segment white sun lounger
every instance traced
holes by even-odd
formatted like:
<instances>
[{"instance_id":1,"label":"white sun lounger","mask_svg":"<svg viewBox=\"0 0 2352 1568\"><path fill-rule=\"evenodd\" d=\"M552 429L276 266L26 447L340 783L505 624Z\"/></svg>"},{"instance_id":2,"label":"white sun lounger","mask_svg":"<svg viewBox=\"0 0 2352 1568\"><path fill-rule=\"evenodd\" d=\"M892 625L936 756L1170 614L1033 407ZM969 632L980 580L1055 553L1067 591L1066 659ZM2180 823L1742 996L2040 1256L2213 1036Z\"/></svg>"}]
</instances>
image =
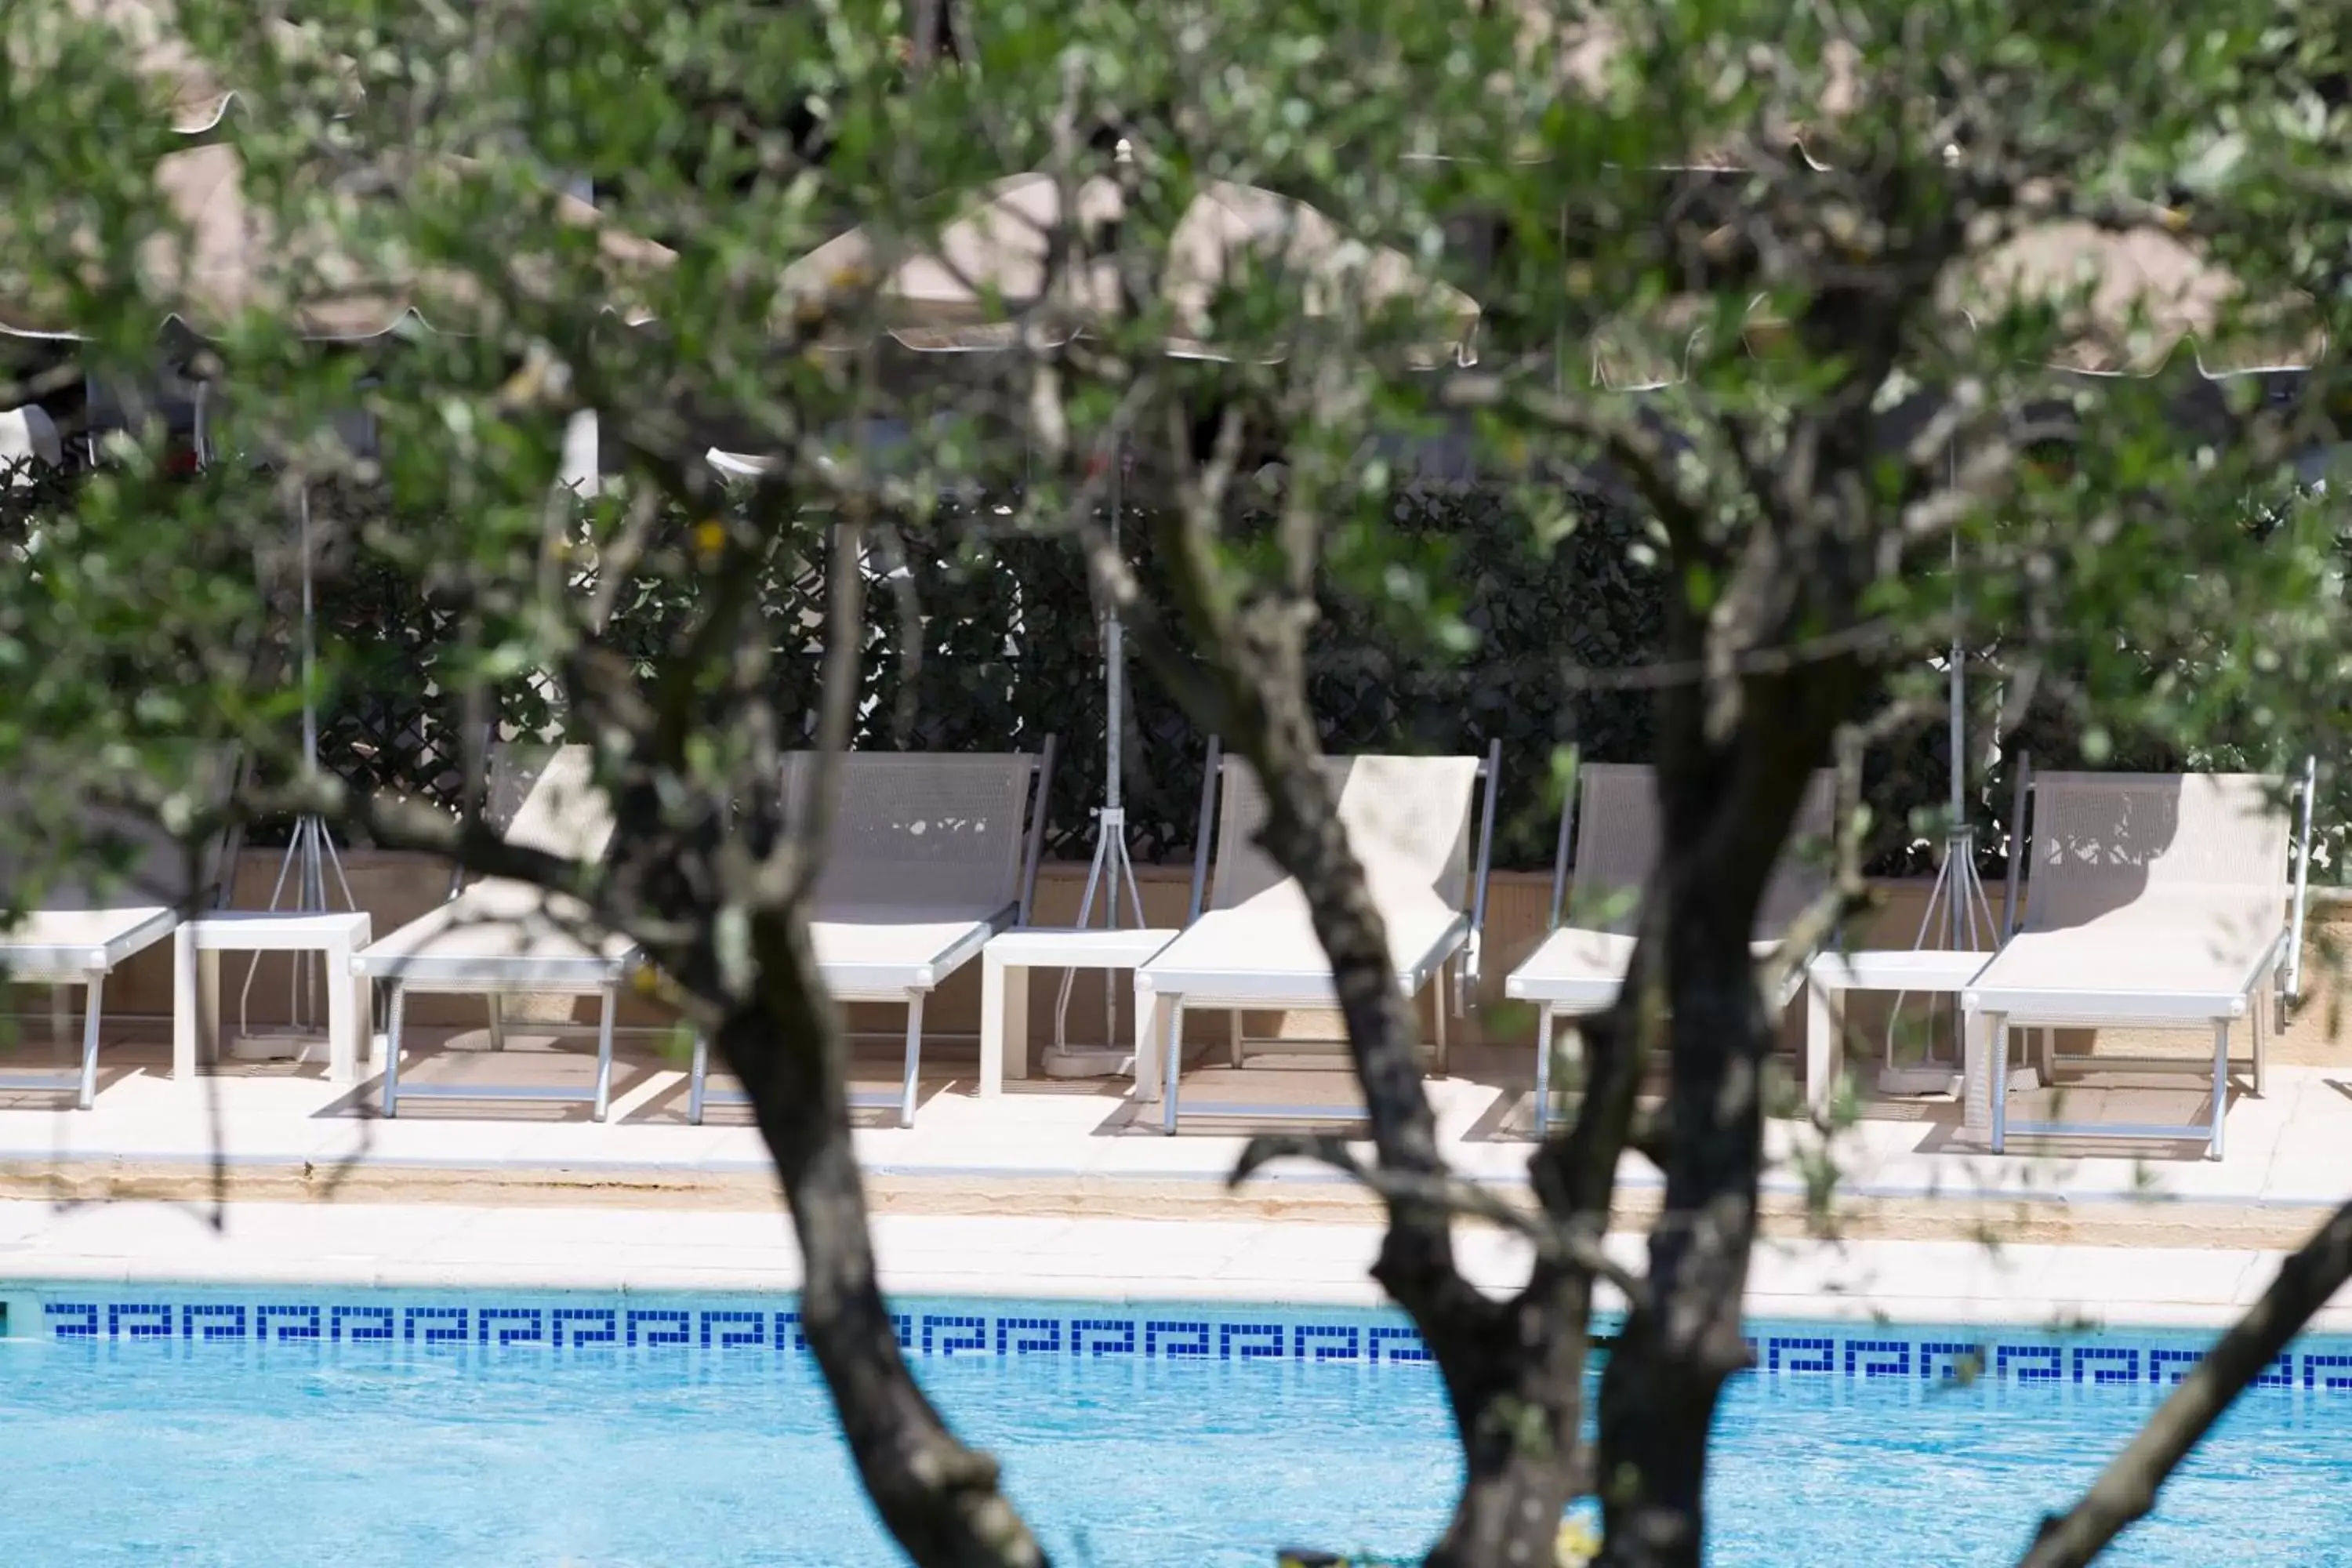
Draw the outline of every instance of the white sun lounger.
<instances>
[{"instance_id":1,"label":"white sun lounger","mask_svg":"<svg viewBox=\"0 0 2352 1568\"><path fill-rule=\"evenodd\" d=\"M1499 763L1499 743L1486 758L1376 756L1327 759L1342 823L1387 930L1391 964L1408 998L1434 982L1439 986L1435 1046L1441 1072L1446 1062L1444 966L1459 954L1465 965L1456 998L1475 988ZM1239 1016L1244 1009L1328 1008L1337 1004L1328 962L1311 923L1303 890L1256 842L1266 814L1263 787L1245 761L1230 756L1217 768L1214 749L1203 792L1219 791L1213 897L1207 913L1199 913L1201 860L1196 860L1194 920L1136 974L1139 1015L1163 1005L1167 1037L1160 1084L1163 1131L1177 1131L1183 1015L1188 1008L1210 1007L1234 1013L1230 1058L1236 1068L1244 1061ZM1271 1120L1360 1120L1352 1108L1197 1105L1196 1113ZM1476 863L1470 860L1474 811L1479 811Z\"/></svg>"},{"instance_id":2,"label":"white sun lounger","mask_svg":"<svg viewBox=\"0 0 2352 1568\"><path fill-rule=\"evenodd\" d=\"M91 844L128 853L129 868L121 882L93 887L78 879L53 883L41 893L41 905L0 932L0 978L11 984L85 987L81 1059L78 1069L0 1074L0 1090L72 1093L79 1110L93 1105L105 982L121 963L172 934L184 916L218 907L225 900L235 836L224 834L204 846L192 868L186 847L158 826L123 812L80 810ZM224 791L232 784L236 764L225 755L200 763L202 790Z\"/></svg>"},{"instance_id":3,"label":"white sun lounger","mask_svg":"<svg viewBox=\"0 0 2352 1568\"><path fill-rule=\"evenodd\" d=\"M851 1098L859 1109L894 1108L899 1127L911 1126L916 1111L924 1010L928 995L1005 929L1027 923L1044 838L1055 742L1049 736L1039 753L852 752L839 757L825 863L810 910L810 933L816 964L828 989L842 1001L898 1003L908 1008L901 1090L889 1099ZM709 1103L743 1104L743 1093L708 1087L708 1041L697 1038L690 1078L688 1121L698 1124ZM786 800L803 800L817 758L799 752L787 760Z\"/></svg>"},{"instance_id":4,"label":"white sun lounger","mask_svg":"<svg viewBox=\"0 0 2352 1568\"><path fill-rule=\"evenodd\" d=\"M384 984L389 990L382 1112L395 1118L402 1100L520 1100L590 1104L594 1121L603 1121L609 1107L614 1021L620 987L643 960L634 941L598 931L580 900L520 881L490 877L466 883L460 873L446 903L376 942L352 960L354 974ZM402 1083L400 1074L405 998L410 992L486 995L494 1044L503 1039L501 997L519 994L596 994L600 999L595 1080L591 1092L541 1085ZM614 826L608 799L594 783L590 748L500 745L491 754L488 815L508 842L587 862L603 857Z\"/></svg>"},{"instance_id":5,"label":"white sun lounger","mask_svg":"<svg viewBox=\"0 0 2352 1568\"><path fill-rule=\"evenodd\" d=\"M1538 1005L1533 1127L1539 1139L1549 1128L1551 1059L1558 1020L1601 1013L1614 1003L1634 952L1639 898L1657 858L1661 832L1654 770L1647 765L1585 763L1579 770L1579 799L1563 816L1557 844L1548 938L1506 980L1506 996ZM1814 773L1792 826L1791 842L1812 841L1816 853L1782 856L1759 907L1752 951L1759 962L1773 955L1790 924L1829 889L1831 869L1819 851L1835 825L1835 775L1826 769ZM1565 926L1560 923L1572 836L1576 848L1573 907ZM1775 1004L1785 1008L1802 984L1802 967L1793 966Z\"/></svg>"},{"instance_id":6,"label":"white sun lounger","mask_svg":"<svg viewBox=\"0 0 2352 1568\"><path fill-rule=\"evenodd\" d=\"M2007 914L2013 933L1961 995L1971 1058L1967 1067L1970 1123L1990 1126L1991 1150L2003 1152L2008 1134L2206 1140L2209 1158L2221 1159L2229 1085L2228 1029L2241 1016L2251 1020L2253 1092L2263 1092L2265 1024L2259 994L2272 989L2279 1024L2298 984L2312 794L2308 763L2301 784L2303 844L2294 846L2281 779L2261 775L2033 773L2028 764L2019 781L2020 810L2032 791L2031 871L2020 921L2014 857ZM2184 1126L2015 1121L2006 1116L2008 1026L2211 1027L2210 1123Z\"/></svg>"}]
</instances>

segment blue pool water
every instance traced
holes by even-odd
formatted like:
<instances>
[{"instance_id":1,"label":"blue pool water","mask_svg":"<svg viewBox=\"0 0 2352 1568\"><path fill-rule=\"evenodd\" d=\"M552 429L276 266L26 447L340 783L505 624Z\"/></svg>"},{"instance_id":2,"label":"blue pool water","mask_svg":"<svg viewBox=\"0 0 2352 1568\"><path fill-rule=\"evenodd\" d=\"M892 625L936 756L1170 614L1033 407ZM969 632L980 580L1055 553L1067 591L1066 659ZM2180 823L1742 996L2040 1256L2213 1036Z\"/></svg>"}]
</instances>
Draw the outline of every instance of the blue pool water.
<instances>
[{"instance_id":1,"label":"blue pool water","mask_svg":"<svg viewBox=\"0 0 2352 1568\"><path fill-rule=\"evenodd\" d=\"M78 1300L47 1310L43 1337L0 1342L0 1564L44 1564L697 1565L865 1565L896 1562L857 1490L809 1358L793 1349L782 1310L562 1309L576 1326L567 1341L542 1306L286 1306L189 1290L163 1304ZM1011 1491L1063 1563L1117 1568L1269 1568L1274 1545L1297 1542L1406 1554L1444 1520L1457 1469L1433 1373L1387 1317L1199 1309L1034 1309L1026 1316L971 1302L909 1316L905 1331L919 1377L964 1433L1003 1458ZM2026 1344L1974 1383L1948 1382L1935 1358L1954 1332L1780 1327L1759 1343L1765 1370L1735 1384L1722 1420L1712 1558L1721 1563L1810 1565L1895 1561L1908 1568L2011 1563L2041 1510L2066 1501L2155 1403L2189 1341L2099 1342L2084 1351ZM2217 1563L2352 1563L2352 1356L2305 1350L2245 1401L2110 1561L2155 1568Z\"/></svg>"}]
</instances>

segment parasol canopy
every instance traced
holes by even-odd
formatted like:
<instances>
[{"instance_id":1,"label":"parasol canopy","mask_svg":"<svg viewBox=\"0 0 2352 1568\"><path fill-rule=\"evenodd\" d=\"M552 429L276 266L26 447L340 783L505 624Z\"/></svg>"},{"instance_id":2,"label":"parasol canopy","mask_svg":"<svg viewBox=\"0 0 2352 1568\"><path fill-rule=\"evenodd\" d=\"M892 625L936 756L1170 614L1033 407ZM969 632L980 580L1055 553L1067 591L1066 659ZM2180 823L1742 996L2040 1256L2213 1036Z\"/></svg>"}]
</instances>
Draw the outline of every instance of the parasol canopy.
<instances>
[{"instance_id":1,"label":"parasol canopy","mask_svg":"<svg viewBox=\"0 0 2352 1568\"><path fill-rule=\"evenodd\" d=\"M55 466L62 460L62 449L57 426L41 406L29 405L0 411L0 486L13 486L28 481L30 469L37 465Z\"/></svg>"},{"instance_id":2,"label":"parasol canopy","mask_svg":"<svg viewBox=\"0 0 2352 1568\"><path fill-rule=\"evenodd\" d=\"M823 311L833 298L870 289L882 328L909 347L934 352L1005 349L1029 331L1060 342L1119 315L1124 289L1116 233L1128 215L1128 195L1113 178L1094 175L1066 186L1052 174L1032 172L998 180L962 198L931 246L890 266L878 241L865 227L844 233L785 269L780 307L788 319ZM1235 357L1235 345L1218 343L1213 316L1219 295L1258 276L1293 282L1309 321L1405 310L1416 318L1415 356L1432 361L1470 358L1479 309L1459 289L1426 278L1402 251L1360 242L1312 205L1255 187L1213 180L1202 185L1170 233L1165 256L1156 258L1159 300L1171 321L1165 351L1175 356L1220 360ZM1057 267L1051 253L1055 236L1072 236L1071 255Z\"/></svg>"},{"instance_id":3,"label":"parasol canopy","mask_svg":"<svg viewBox=\"0 0 2352 1568\"><path fill-rule=\"evenodd\" d=\"M0 27L0 60L26 79L55 64L68 30L109 29L121 43L121 62L146 84L160 114L175 133L198 137L216 131L243 95L234 74L201 58L178 33L176 0L12 0L6 26ZM300 27L275 19L268 26L272 43L288 62L327 61ZM355 72L348 59L326 62L332 74L348 77Z\"/></svg>"},{"instance_id":4,"label":"parasol canopy","mask_svg":"<svg viewBox=\"0 0 2352 1568\"><path fill-rule=\"evenodd\" d=\"M215 143L179 150L157 161L152 225L137 249L135 269L142 293L162 306L158 328L177 322L201 336L217 335L242 316L257 311L281 318L311 340L354 342L380 338L412 321L434 330L464 332L481 324L504 290L527 295L542 290L554 265L554 247L504 247L497 258L506 275L498 280L404 256L403 222L414 196L454 194L483 174L478 165L453 157L402 161L304 179L278 204L248 200L243 161L234 146ZM86 231L11 235L25 215L0 216L0 333L39 339L85 336L87 323L74 321L73 290L36 280L20 259L31 245L85 256L85 282L95 288L107 280L99 249ZM639 288L676 259L668 249L613 227L584 200L550 192L555 220L566 227L593 233L611 292L602 305L635 325L652 319ZM355 256L351 239L377 227L382 242ZM280 210L303 215L282 222Z\"/></svg>"},{"instance_id":5,"label":"parasol canopy","mask_svg":"<svg viewBox=\"0 0 2352 1568\"><path fill-rule=\"evenodd\" d=\"M2308 369L2325 353L2329 341L2314 301L2299 294L2252 301L2241 279L2174 234L2151 226L2116 231L2070 218L2028 228L1965 260L1948 276L1940 303L1977 331L2012 311L2053 311L2058 334L2047 362L2052 369L2084 374L2148 376L2161 372L2187 341L2201 374L2211 379ZM1686 297L1667 300L1653 311L1626 317L1594 335L1592 382L1614 391L1642 391L1678 384L1705 337L1711 302ZM1748 352L1761 358L1789 330L1759 295L1739 328Z\"/></svg>"},{"instance_id":6,"label":"parasol canopy","mask_svg":"<svg viewBox=\"0 0 2352 1568\"><path fill-rule=\"evenodd\" d=\"M2299 295L2251 302L2242 280L2179 236L2150 225L2116 231L2071 218L2026 229L1980 254L1947 289L1947 303L1980 323L2017 309L2054 310L2062 340L2053 367L2083 374L2149 375L2160 371L2186 340L2191 342L2199 368L2210 377L2310 368L2325 351L2328 341L2313 301Z\"/></svg>"},{"instance_id":7,"label":"parasol canopy","mask_svg":"<svg viewBox=\"0 0 2352 1568\"><path fill-rule=\"evenodd\" d=\"M1790 148L1816 167L1823 167L1814 146L1863 103L1864 58L1861 49L1845 38L1832 38L1810 67L1783 50L1748 51L1742 64L1749 73L1760 67L1786 79L1792 90L1786 101L1774 103L1746 137L1727 131L1697 139L1647 165L1656 171L1727 172L1752 168L1759 156L1775 157ZM1563 8L1554 0L1508 0L1507 18L1513 26L1517 68L1493 78L1491 85L1498 100L1523 96L1530 89L1560 92L1589 104L1603 104L1639 81L1638 69L1631 67L1640 46L1622 19ZM1532 140L1516 153L1513 161L1544 162L1553 154L1539 142ZM1726 72L1721 80L1726 88L1738 88L1740 73ZM1641 113L1643 107L1637 98L1622 100L1629 113ZM1423 155L1444 161L1446 152L1437 148Z\"/></svg>"},{"instance_id":8,"label":"parasol canopy","mask_svg":"<svg viewBox=\"0 0 2352 1568\"><path fill-rule=\"evenodd\" d=\"M1591 384L1614 392L1653 391L1687 380L1691 360L1702 348L1716 311L1715 302L1699 296L1678 296L1663 300L1653 311L1624 313L1595 332L1591 342ZM1738 328L1743 346L1751 356L1760 358L1786 333L1786 323L1769 310L1766 298L1759 295L1750 301Z\"/></svg>"}]
</instances>

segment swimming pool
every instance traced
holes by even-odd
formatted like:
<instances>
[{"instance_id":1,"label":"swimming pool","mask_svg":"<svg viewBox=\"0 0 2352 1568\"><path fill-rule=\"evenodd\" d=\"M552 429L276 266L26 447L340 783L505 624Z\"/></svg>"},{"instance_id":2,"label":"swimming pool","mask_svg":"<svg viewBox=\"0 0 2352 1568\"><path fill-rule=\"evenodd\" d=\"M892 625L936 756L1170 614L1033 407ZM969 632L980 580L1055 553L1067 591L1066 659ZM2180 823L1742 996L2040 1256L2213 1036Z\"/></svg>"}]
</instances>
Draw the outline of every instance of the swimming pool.
<instances>
[{"instance_id":1,"label":"swimming pool","mask_svg":"<svg viewBox=\"0 0 2352 1568\"><path fill-rule=\"evenodd\" d=\"M788 1300L118 1287L3 1288L16 1337L0 1346L0 1563L231 1564L881 1564L894 1562L840 1451ZM900 1332L924 1382L969 1437L1001 1455L1011 1491L1065 1564L1268 1568L1274 1545L1296 1542L1408 1553L1442 1521L1457 1471L1434 1375L1402 1319L1377 1311L1055 1302L901 1302ZM1883 1561L1898 1532L1906 1568L2011 1562L2041 1510L2066 1500L2197 1353L2195 1335L2110 1333L2084 1337L1879 1325L1758 1324L1759 1373L1737 1381L1722 1419L1714 1561L1801 1565ZM2352 1341L2309 1341L2281 1360L2112 1561L2157 1568L2219 1563L2352 1563ZM1953 1369L1979 1361L1986 1375L1961 1384Z\"/></svg>"}]
</instances>

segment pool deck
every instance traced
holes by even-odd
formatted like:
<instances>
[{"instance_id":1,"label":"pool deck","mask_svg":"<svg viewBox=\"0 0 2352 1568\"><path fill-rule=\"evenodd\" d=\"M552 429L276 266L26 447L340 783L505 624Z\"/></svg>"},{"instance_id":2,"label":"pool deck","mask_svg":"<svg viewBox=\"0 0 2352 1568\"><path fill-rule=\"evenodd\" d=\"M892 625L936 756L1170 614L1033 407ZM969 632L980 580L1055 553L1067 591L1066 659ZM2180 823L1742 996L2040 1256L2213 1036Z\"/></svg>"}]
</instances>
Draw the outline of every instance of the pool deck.
<instances>
[{"instance_id":1,"label":"pool deck","mask_svg":"<svg viewBox=\"0 0 2352 1568\"><path fill-rule=\"evenodd\" d=\"M0 1198L312 1201L777 1211L779 1199L762 1146L740 1108L715 1111L710 1125L686 1124L682 1070L642 1051L617 1064L611 1121L591 1123L583 1107L420 1101L395 1121L376 1116L373 1081L331 1085L315 1068L270 1066L173 1082L155 1047L109 1045L96 1108L80 1113L55 1096L0 1095ZM2352 1074L2329 1067L2273 1067L2265 1097L2232 1099L2225 1160L2207 1161L2200 1145L2048 1144L1995 1158L1965 1131L1950 1104L1878 1102L1828 1138L1801 1120L1770 1123L1769 1228L1787 1237L1824 1228L1807 1199L1809 1170L1835 1165L1830 1226L1850 1239L1974 1241L1990 1231L2007 1241L2239 1249L2291 1247L2352 1191ZM1236 1127L1163 1138L1111 1084L1031 1082L985 1100L946 1075L929 1083L915 1126L862 1125L856 1134L877 1214L1077 1219L1373 1223L1378 1208L1349 1182L1318 1168L1278 1166L1236 1193L1224 1181L1245 1141ZM1445 1154L1460 1171L1511 1196L1526 1194L1526 1092L1476 1067L1430 1085ZM585 1070L581 1053L520 1047L507 1052L432 1051L411 1074L533 1081ZM2165 1120L2193 1120L2204 1095L2178 1079L2153 1087L2079 1089L2084 1097L2143 1096ZM1654 1208L1662 1183L1646 1161L1628 1155L1621 1173L1623 1224L1639 1225ZM1281 1078L1344 1087L1345 1074L1326 1067ZM2141 1109L2074 1107L2094 1120Z\"/></svg>"},{"instance_id":2,"label":"pool deck","mask_svg":"<svg viewBox=\"0 0 2352 1568\"><path fill-rule=\"evenodd\" d=\"M793 1289L800 1280L798 1252L781 1216L743 1212L627 1208L530 1209L444 1204L335 1205L122 1203L83 1205L0 1200L0 1296L13 1285L205 1283L667 1293ZM1381 1297L1366 1275L1381 1234L1374 1226L1192 1219L1166 1221L886 1215L874 1223L884 1287L896 1296L1373 1305ZM1757 1252L1748 1306L1752 1317L2059 1326L2216 1327L2229 1321L2269 1283L2279 1255L2261 1250L1984 1246L1976 1242L1769 1241ZM1458 1247L1466 1274L1484 1289L1505 1291L1525 1279L1525 1249L1500 1233L1465 1228ZM2352 1331L2352 1292L2314 1321L2320 1331ZM1639 1238L1616 1237L1612 1249L1637 1260Z\"/></svg>"},{"instance_id":3,"label":"pool deck","mask_svg":"<svg viewBox=\"0 0 2352 1568\"><path fill-rule=\"evenodd\" d=\"M0 1095L0 1281L174 1280L616 1289L791 1289L800 1265L762 1146L740 1108L687 1125L682 1071L649 1052L624 1053L607 1124L573 1107L425 1102L395 1121L375 1115L374 1082L331 1085L316 1068L257 1065L175 1083L155 1046L109 1045L96 1108L71 1111L56 1097ZM2279 1258L2352 1190L2352 1076L2332 1068L2280 1066L2264 1097L2233 1100L2225 1161L2181 1146L2053 1146L1995 1158L1965 1133L1951 1105L1880 1101L1826 1140L1806 1121L1772 1121L1769 1232L1754 1268L1750 1309L1759 1317L2208 1326L2228 1321L2266 1284ZM1162 1138L1110 1084L1030 1083L982 1100L950 1063L929 1082L915 1127L860 1126L886 1287L901 1294L1370 1304L1379 1211L1351 1183L1317 1168L1281 1166L1236 1193L1225 1182L1244 1139L1238 1127ZM1478 1062L1430 1087L1447 1157L1507 1196L1526 1196L1525 1088ZM509 1052L427 1051L417 1072L539 1082L585 1070L583 1057L520 1040ZM1505 1234L1465 1226L1460 1252L1475 1281L1502 1290L1524 1277L1524 1248ZM1618 1247L1634 1258L1661 1182L1644 1160L1627 1157ZM1829 1237L1806 1199L1806 1171L1826 1156L1838 1170ZM2175 1084L2083 1093L2170 1095L2168 1120L2191 1120L2200 1095ZM1328 1092L1347 1079L1328 1067L1282 1075ZM2352 1298L2318 1325L2352 1331Z\"/></svg>"}]
</instances>

